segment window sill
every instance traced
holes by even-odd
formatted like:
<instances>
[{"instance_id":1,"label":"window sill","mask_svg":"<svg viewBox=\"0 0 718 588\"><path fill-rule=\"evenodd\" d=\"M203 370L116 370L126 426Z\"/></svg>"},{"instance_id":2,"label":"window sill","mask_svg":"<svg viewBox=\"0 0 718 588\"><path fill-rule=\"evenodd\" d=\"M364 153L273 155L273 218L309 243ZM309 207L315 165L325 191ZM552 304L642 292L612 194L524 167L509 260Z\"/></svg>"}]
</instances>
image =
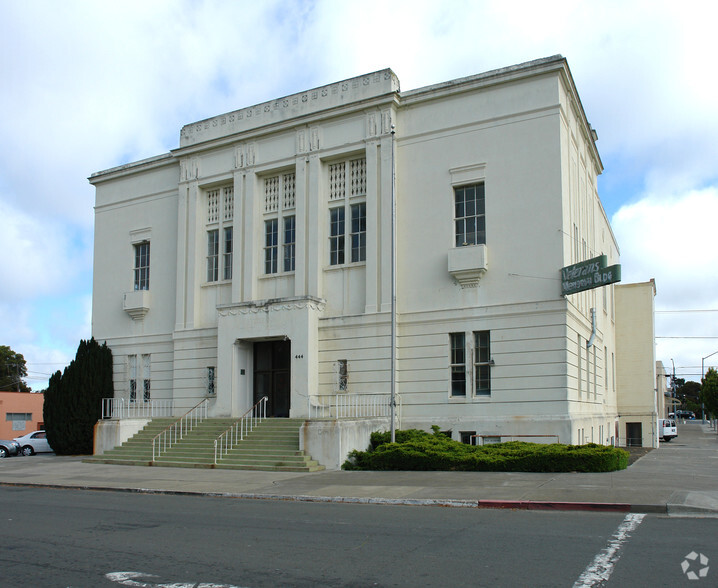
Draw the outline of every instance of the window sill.
<instances>
[{"instance_id":1,"label":"window sill","mask_svg":"<svg viewBox=\"0 0 718 588\"><path fill-rule=\"evenodd\" d=\"M207 288L214 287L231 284L233 280L229 279L231 280L221 280L209 282L205 282L201 284L200 285L201 288Z\"/></svg>"},{"instance_id":2,"label":"window sill","mask_svg":"<svg viewBox=\"0 0 718 588\"><path fill-rule=\"evenodd\" d=\"M332 265L328 265L324 267L324 271L333 271L366 267L366 261L359 262L347 263L342 264Z\"/></svg>"},{"instance_id":3,"label":"window sill","mask_svg":"<svg viewBox=\"0 0 718 588\"><path fill-rule=\"evenodd\" d=\"M276 278L280 278L294 276L296 272L294 271L290 271L286 272L280 272L269 274L263 274L257 277L260 280L267 280Z\"/></svg>"},{"instance_id":4,"label":"window sill","mask_svg":"<svg viewBox=\"0 0 718 588\"><path fill-rule=\"evenodd\" d=\"M484 244L452 248L448 251L448 271L458 284L463 288L472 287L476 287L488 268L487 255L487 246Z\"/></svg>"},{"instance_id":5,"label":"window sill","mask_svg":"<svg viewBox=\"0 0 718 588\"><path fill-rule=\"evenodd\" d=\"M135 291L125 293L123 299L123 310L134 320L143 320L150 308L150 290L133 290Z\"/></svg>"}]
</instances>

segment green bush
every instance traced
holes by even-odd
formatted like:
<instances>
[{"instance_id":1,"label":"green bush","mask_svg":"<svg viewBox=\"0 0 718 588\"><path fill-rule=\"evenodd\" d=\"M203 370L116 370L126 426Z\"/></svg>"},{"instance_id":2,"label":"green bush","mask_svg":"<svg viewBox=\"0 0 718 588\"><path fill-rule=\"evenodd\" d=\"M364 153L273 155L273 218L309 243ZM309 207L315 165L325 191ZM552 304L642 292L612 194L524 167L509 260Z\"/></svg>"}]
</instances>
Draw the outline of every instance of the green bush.
<instances>
[{"instance_id":1,"label":"green bush","mask_svg":"<svg viewBox=\"0 0 718 588\"><path fill-rule=\"evenodd\" d=\"M438 431L438 427L433 427L433 434L414 429L396 432L394 444L390 442L390 434L385 432L372 433L367 451L352 451L341 468L348 470L384 470L425 471L429 470L531 472L602 472L619 470L627 468L629 453L616 447L591 444L584 445L542 444L516 441L482 446L474 446L454 441Z\"/></svg>"}]
</instances>

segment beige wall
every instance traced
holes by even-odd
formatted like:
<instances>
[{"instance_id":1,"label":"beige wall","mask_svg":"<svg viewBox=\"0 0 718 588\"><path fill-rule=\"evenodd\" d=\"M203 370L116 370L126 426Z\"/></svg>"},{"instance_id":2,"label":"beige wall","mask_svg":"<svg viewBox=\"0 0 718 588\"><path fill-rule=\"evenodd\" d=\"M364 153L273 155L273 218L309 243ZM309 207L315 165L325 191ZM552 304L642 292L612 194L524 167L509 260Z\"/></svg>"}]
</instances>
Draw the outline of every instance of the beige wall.
<instances>
[{"instance_id":1,"label":"beige wall","mask_svg":"<svg viewBox=\"0 0 718 588\"><path fill-rule=\"evenodd\" d=\"M657 448L658 442L656 429L659 405L656 383L654 300L656 293L655 281L648 282L615 286L616 300L616 318L617 379L619 391L619 403L618 408L621 432L621 445L625 444L627 423L642 423L642 445Z\"/></svg>"}]
</instances>

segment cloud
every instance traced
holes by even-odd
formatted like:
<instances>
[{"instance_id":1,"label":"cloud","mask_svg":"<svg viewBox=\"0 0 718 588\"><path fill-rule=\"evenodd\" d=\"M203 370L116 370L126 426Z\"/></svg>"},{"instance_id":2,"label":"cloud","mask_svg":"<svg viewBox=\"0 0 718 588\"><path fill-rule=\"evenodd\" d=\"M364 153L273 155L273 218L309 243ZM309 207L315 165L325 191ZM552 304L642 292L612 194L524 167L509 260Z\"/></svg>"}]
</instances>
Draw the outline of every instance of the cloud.
<instances>
[{"instance_id":1,"label":"cloud","mask_svg":"<svg viewBox=\"0 0 718 588\"><path fill-rule=\"evenodd\" d=\"M648 194L637 202L621 207L612 219L612 225L621 249L622 276L623 282L637 282L655 278L657 287L656 310L657 359L662 360L670 370L675 364L679 376L696 381L700 380L700 359L718 348L718 274L715 270L718 266L718 251L715 234L715 220L718 216L718 188L712 187L674 196Z\"/></svg>"}]
</instances>

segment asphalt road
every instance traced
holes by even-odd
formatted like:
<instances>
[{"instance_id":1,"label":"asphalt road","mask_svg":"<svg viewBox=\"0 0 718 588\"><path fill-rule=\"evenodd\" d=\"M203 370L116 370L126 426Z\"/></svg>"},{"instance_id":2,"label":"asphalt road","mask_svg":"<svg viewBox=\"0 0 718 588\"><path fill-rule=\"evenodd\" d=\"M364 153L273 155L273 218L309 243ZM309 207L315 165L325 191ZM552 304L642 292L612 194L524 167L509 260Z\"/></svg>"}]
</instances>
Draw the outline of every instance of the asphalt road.
<instances>
[{"instance_id":1,"label":"asphalt road","mask_svg":"<svg viewBox=\"0 0 718 588\"><path fill-rule=\"evenodd\" d=\"M309 503L36 488L0 487L0 537L0 583L4 587L73 587L210 588L284 586L548 586L683 586L718 586L718 519L675 519L662 516L609 513L512 511L456 508ZM707 575L699 577L700 569L707 567ZM687 578L695 572L697 580Z\"/></svg>"}]
</instances>

